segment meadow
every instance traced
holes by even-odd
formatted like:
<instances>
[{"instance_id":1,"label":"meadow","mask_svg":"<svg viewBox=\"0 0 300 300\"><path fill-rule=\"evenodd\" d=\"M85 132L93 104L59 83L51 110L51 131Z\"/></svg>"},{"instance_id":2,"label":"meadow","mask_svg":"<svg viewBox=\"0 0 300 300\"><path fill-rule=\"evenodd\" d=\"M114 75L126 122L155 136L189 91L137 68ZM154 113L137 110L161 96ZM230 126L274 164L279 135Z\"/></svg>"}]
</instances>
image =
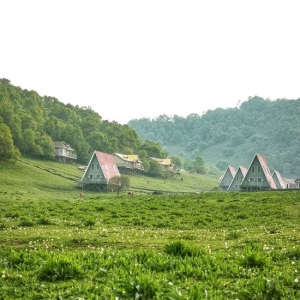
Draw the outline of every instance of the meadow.
<instances>
[{"instance_id":1,"label":"meadow","mask_svg":"<svg viewBox=\"0 0 300 300\"><path fill-rule=\"evenodd\" d=\"M71 180L49 173L26 164L0 164L0 299L114 299L261 299L300 299L300 232L299 228L300 210L300 191L245 193L230 193L205 191L198 194L169 194L158 195L139 193L130 196L125 193L119 195L93 192L87 193L85 199L78 199L78 191L70 184ZM71 168L64 173L76 177L78 172Z\"/></svg>"}]
</instances>

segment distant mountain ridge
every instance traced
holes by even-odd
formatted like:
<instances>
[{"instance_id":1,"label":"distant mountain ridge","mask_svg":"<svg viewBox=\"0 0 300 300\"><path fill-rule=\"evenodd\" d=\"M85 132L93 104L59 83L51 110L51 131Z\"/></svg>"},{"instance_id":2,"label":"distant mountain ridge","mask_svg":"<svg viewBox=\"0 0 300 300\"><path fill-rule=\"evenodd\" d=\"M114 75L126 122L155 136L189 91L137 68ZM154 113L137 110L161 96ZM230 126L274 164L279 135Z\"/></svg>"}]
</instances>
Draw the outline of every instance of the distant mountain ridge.
<instances>
[{"instance_id":1,"label":"distant mountain ridge","mask_svg":"<svg viewBox=\"0 0 300 300\"><path fill-rule=\"evenodd\" d=\"M160 143L170 154L190 158L200 155L206 163L224 170L228 164L236 166L243 165L247 167L255 153L260 153L265 156L270 167L279 171L286 175L300 175L300 99L294 100L280 99L273 101L256 96L242 103L239 107L233 108L209 110L201 116L193 113L185 118L176 115L172 116L162 115L154 119L139 119L131 120L128 124L144 140L149 139Z\"/></svg>"}]
</instances>

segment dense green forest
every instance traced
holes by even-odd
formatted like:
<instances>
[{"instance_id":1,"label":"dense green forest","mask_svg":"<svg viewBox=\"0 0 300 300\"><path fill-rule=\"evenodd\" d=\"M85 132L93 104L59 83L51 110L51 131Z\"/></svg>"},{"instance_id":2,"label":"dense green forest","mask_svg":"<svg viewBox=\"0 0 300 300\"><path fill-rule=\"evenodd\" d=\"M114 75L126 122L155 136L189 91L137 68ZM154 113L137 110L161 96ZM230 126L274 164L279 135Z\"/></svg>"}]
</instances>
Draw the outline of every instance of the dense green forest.
<instances>
[{"instance_id":1,"label":"dense green forest","mask_svg":"<svg viewBox=\"0 0 300 300\"><path fill-rule=\"evenodd\" d=\"M143 142L136 132L127 125L121 125L116 122L110 122L102 120L101 116L89 107L72 106L71 104L64 104L55 98L46 96L42 97L38 95L35 91L24 90L11 84L9 80L5 79L0 79L0 160L17 159L22 155L29 155L42 158L54 159L54 148L53 141L64 141L69 144L76 150L78 158L78 162L86 164L94 150L110 153L118 152L126 154L134 154L138 153L142 159L151 156L159 158L163 158L168 155L157 142L147 140Z\"/></svg>"},{"instance_id":2,"label":"dense green forest","mask_svg":"<svg viewBox=\"0 0 300 300\"><path fill-rule=\"evenodd\" d=\"M210 110L202 115L192 114L186 117L161 115L155 119L146 119L132 120L127 124L136 131L143 140L150 139L159 143L171 154L192 158L200 155L208 164L213 165L223 170L230 164L236 167L240 165L249 166L255 153L260 153L266 158L270 168L275 169L286 175L300 175L300 99L293 100L280 99L273 101L255 96L242 103L236 108Z\"/></svg>"}]
</instances>

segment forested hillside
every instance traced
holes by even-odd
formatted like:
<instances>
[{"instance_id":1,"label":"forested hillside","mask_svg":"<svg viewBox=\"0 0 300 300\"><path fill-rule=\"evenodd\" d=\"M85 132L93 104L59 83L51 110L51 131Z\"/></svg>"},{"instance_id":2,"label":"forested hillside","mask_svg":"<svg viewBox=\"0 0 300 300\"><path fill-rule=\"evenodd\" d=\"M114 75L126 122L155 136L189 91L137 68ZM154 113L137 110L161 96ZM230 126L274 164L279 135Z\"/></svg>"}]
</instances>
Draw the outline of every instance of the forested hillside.
<instances>
[{"instance_id":1,"label":"forested hillside","mask_svg":"<svg viewBox=\"0 0 300 300\"><path fill-rule=\"evenodd\" d=\"M141 159L151 155L162 159L166 154L158 143L151 141L146 141L144 144L137 133L127 125L121 125L115 122L110 122L102 120L101 116L89 107L80 107L69 104L65 105L57 99L52 97L41 97L34 91L24 90L11 84L9 80L5 79L0 79L0 160L14 159L18 159L20 154L31 155L36 157L53 159L54 155L54 148L53 141L64 141L69 144L76 150L78 158L78 162L86 164L94 150L97 150L109 153L118 152L126 154L139 154Z\"/></svg>"},{"instance_id":2,"label":"forested hillside","mask_svg":"<svg viewBox=\"0 0 300 300\"><path fill-rule=\"evenodd\" d=\"M275 101L268 100L255 96L242 103L239 107L233 108L210 110L202 115L192 114L186 117L162 115L155 119L142 119L129 121L128 125L136 131L143 140L150 139L162 144L170 154L193 158L199 155L209 164L217 166L221 170L231 164L235 166L242 165L248 167L255 153L259 153L265 156L270 167L279 171L286 175L300 174L300 99L294 100L279 99Z\"/></svg>"}]
</instances>

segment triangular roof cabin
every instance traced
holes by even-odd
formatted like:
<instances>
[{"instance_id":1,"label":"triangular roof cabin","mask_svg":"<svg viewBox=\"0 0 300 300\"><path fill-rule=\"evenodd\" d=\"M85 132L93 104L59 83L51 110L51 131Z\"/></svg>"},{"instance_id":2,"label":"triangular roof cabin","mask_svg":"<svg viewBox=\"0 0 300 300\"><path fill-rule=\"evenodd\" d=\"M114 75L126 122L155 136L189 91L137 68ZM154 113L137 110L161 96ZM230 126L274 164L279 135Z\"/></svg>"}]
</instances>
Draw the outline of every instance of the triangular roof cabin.
<instances>
[{"instance_id":1,"label":"triangular roof cabin","mask_svg":"<svg viewBox=\"0 0 300 300\"><path fill-rule=\"evenodd\" d=\"M282 178L280 173L277 171L275 169L272 175L272 177L276 185L277 189L286 189L286 186Z\"/></svg>"},{"instance_id":2,"label":"triangular roof cabin","mask_svg":"<svg viewBox=\"0 0 300 300\"><path fill-rule=\"evenodd\" d=\"M88 188L97 189L101 191L105 191L107 189L103 186L107 186L111 178L116 176L120 176L120 173L113 156L110 154L98 151L94 151L94 152L84 173L78 185L83 188Z\"/></svg>"},{"instance_id":3,"label":"triangular roof cabin","mask_svg":"<svg viewBox=\"0 0 300 300\"><path fill-rule=\"evenodd\" d=\"M245 177L243 181L240 186L241 191L251 191L270 190L277 189L277 188L265 159L262 155L256 153L252 161Z\"/></svg>"},{"instance_id":4,"label":"triangular roof cabin","mask_svg":"<svg viewBox=\"0 0 300 300\"><path fill-rule=\"evenodd\" d=\"M235 168L231 166L228 166L223 176L219 185L223 190L227 190L236 172Z\"/></svg>"},{"instance_id":5,"label":"triangular roof cabin","mask_svg":"<svg viewBox=\"0 0 300 300\"><path fill-rule=\"evenodd\" d=\"M230 191L240 191L240 187L241 183L246 175L247 173L247 168L243 167L244 166L239 166L238 169L235 174L227 190Z\"/></svg>"}]
</instances>

